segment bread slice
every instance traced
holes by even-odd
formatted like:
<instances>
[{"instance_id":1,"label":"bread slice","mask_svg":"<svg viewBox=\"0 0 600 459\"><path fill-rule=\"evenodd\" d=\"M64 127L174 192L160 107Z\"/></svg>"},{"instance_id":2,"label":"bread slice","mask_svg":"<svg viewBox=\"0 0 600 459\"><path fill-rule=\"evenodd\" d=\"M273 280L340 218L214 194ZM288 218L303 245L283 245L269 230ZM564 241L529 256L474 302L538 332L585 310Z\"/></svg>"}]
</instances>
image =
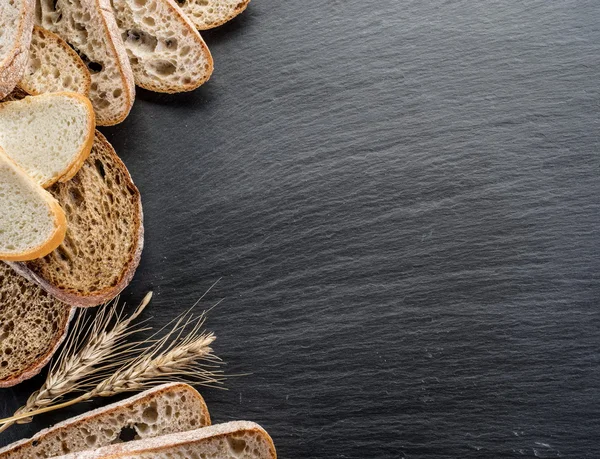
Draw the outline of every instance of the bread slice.
<instances>
[{"instance_id":1,"label":"bread slice","mask_svg":"<svg viewBox=\"0 0 600 459\"><path fill-rule=\"evenodd\" d=\"M196 458L209 459L276 459L276 452L271 438L265 430L256 423L245 421L234 421L195 430L125 443L77 453L60 456L60 459L175 459L192 459Z\"/></svg>"},{"instance_id":2,"label":"bread slice","mask_svg":"<svg viewBox=\"0 0 600 459\"><path fill-rule=\"evenodd\" d=\"M38 183L45 188L59 181L69 180L74 176L90 153L94 137L95 120L94 111L88 98L76 93L52 93L36 96L32 96L16 101L0 103L0 145L8 155Z\"/></svg>"},{"instance_id":3,"label":"bread slice","mask_svg":"<svg viewBox=\"0 0 600 459\"><path fill-rule=\"evenodd\" d=\"M76 453L92 448L98 448L129 440L133 437L144 439L167 434L197 429L211 424L209 413L203 398L194 388L181 382L162 385L121 401L67 420L40 432L31 438L19 441L0 449L0 459L41 459L68 453Z\"/></svg>"},{"instance_id":4,"label":"bread slice","mask_svg":"<svg viewBox=\"0 0 600 459\"><path fill-rule=\"evenodd\" d=\"M53 92L75 92L87 96L91 85L91 78L89 70L77 53L63 40L57 35L38 26L34 26L29 53L28 63L18 86L31 95Z\"/></svg>"},{"instance_id":5,"label":"bread slice","mask_svg":"<svg viewBox=\"0 0 600 459\"><path fill-rule=\"evenodd\" d=\"M0 149L0 260L22 261L29 260L44 256L57 248L64 238L66 230L66 220L64 212L56 200L51 195L35 182Z\"/></svg>"},{"instance_id":6,"label":"bread slice","mask_svg":"<svg viewBox=\"0 0 600 459\"><path fill-rule=\"evenodd\" d=\"M172 93L193 90L208 80L213 70L213 60L207 46L193 25L173 0L111 0L115 16L133 71L136 84L146 89L159 92Z\"/></svg>"},{"instance_id":7,"label":"bread slice","mask_svg":"<svg viewBox=\"0 0 600 459\"><path fill-rule=\"evenodd\" d=\"M13 386L38 374L48 361L65 338L69 322L74 309L52 297L36 285L14 272L8 265L0 262L0 388Z\"/></svg>"},{"instance_id":8,"label":"bread slice","mask_svg":"<svg viewBox=\"0 0 600 459\"><path fill-rule=\"evenodd\" d=\"M35 0L13 0L0 2L0 100L11 92L21 78L28 60L28 51L31 38L34 16L34 6Z\"/></svg>"},{"instance_id":9,"label":"bread slice","mask_svg":"<svg viewBox=\"0 0 600 459\"><path fill-rule=\"evenodd\" d=\"M235 17L245 10L251 0L176 0L183 11L190 19L199 30L207 30L222 25Z\"/></svg>"},{"instance_id":10,"label":"bread slice","mask_svg":"<svg viewBox=\"0 0 600 459\"><path fill-rule=\"evenodd\" d=\"M54 251L45 257L25 263L11 263L14 269L62 301L75 306L96 306L112 299L126 287L138 266L143 245L143 219L140 195L126 168L104 136L97 132L90 156L72 180L54 185L48 189L66 211L68 228L64 242Z\"/></svg>"},{"instance_id":11,"label":"bread slice","mask_svg":"<svg viewBox=\"0 0 600 459\"><path fill-rule=\"evenodd\" d=\"M115 22L109 0L37 0L36 19L37 24L57 34L77 51L90 70L92 82L89 95L96 113L98 125L113 125L125 120L133 104L135 93L133 74Z\"/></svg>"}]
</instances>

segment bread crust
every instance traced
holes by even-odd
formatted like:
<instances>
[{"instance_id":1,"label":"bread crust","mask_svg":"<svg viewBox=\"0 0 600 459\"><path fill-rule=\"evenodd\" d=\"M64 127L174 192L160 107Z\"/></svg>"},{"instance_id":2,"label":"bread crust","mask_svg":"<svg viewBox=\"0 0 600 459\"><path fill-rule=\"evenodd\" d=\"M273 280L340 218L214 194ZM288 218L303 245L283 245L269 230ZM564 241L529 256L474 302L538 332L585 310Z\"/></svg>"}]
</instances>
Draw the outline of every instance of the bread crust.
<instances>
[{"instance_id":1,"label":"bread crust","mask_svg":"<svg viewBox=\"0 0 600 459\"><path fill-rule=\"evenodd\" d=\"M140 194L131 177L126 167L117 155L108 141L100 132L96 131L96 138L106 146L110 148L114 160L117 165L125 171L131 186L136 191L137 199L137 207L139 210L139 217L134 223L136 226L137 242L128 262L121 273L119 280L114 287L109 287L99 291L92 295L83 296L71 291L63 289L51 283L41 276L34 272L24 263L20 263L10 262L9 265L16 271L27 279L36 283L46 291L58 299L73 306L82 307L90 307L97 306L111 300L115 297L129 284L133 277L140 261L144 243L143 211Z\"/></svg>"},{"instance_id":2,"label":"bread crust","mask_svg":"<svg viewBox=\"0 0 600 459\"><path fill-rule=\"evenodd\" d=\"M140 393L121 401L84 413L61 422L49 428L42 430L29 439L25 439L18 441L0 449L0 459L4 458L8 452L15 453L25 450L29 447L36 441L42 439L50 433L59 432L64 431L67 435L70 427L82 421L89 420L96 416L103 414L113 413L121 409L131 406L141 400L151 397L157 397L167 392L179 390L185 390L199 402L201 407L203 417L208 421L207 426L211 424L210 416L205 402L202 396L192 387L184 383L167 383Z\"/></svg>"},{"instance_id":3,"label":"bread crust","mask_svg":"<svg viewBox=\"0 0 600 459\"><path fill-rule=\"evenodd\" d=\"M18 261L28 261L45 256L54 250L61 244L65 237L67 228L66 216L64 211L56 199L49 193L40 187L40 198L46 201L54 217L54 231L50 237L39 246L23 252L17 253L4 253L0 252L0 260L13 262ZM35 182L9 157L0 149L0 160L4 160L25 180L35 184Z\"/></svg>"},{"instance_id":4,"label":"bread crust","mask_svg":"<svg viewBox=\"0 0 600 459\"><path fill-rule=\"evenodd\" d=\"M84 95L88 95L91 85L91 76L87 67L77 53L59 36L53 32L50 31L35 24L33 27L34 32L43 35L45 40L53 41L58 46L62 48L64 52L68 55L74 65L80 69L84 80L84 86L82 94ZM24 91L31 95L37 95L42 94L27 86L27 82L23 79L20 80L17 86Z\"/></svg>"},{"instance_id":5,"label":"bread crust","mask_svg":"<svg viewBox=\"0 0 600 459\"><path fill-rule=\"evenodd\" d=\"M22 15L18 25L17 39L12 50L8 54L4 61L0 63L0 100L6 96L15 88L23 73L28 60L28 52L33 28L35 0L20 0L24 6Z\"/></svg>"},{"instance_id":6,"label":"bread crust","mask_svg":"<svg viewBox=\"0 0 600 459\"><path fill-rule=\"evenodd\" d=\"M251 0L242 0L231 13L227 16L216 22L209 25L205 24L206 23L195 22L193 17L191 17L192 22L193 22L198 30L209 30L220 26L228 22L233 19L246 10Z\"/></svg>"}]
</instances>

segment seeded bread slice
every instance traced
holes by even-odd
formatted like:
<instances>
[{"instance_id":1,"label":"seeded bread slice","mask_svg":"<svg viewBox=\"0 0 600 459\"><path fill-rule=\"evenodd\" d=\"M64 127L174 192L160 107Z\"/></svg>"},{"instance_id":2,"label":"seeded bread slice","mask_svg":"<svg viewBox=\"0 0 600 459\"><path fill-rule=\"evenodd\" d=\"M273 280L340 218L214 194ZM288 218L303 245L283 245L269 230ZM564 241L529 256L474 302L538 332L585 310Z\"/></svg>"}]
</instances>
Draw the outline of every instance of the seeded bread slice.
<instances>
[{"instance_id":1,"label":"seeded bread slice","mask_svg":"<svg viewBox=\"0 0 600 459\"><path fill-rule=\"evenodd\" d=\"M83 307L99 305L114 298L128 285L139 263L143 244L143 217L140 195L125 166L104 136L97 131L95 141L88 159L72 180L54 185L47 190L62 204L67 216L68 228L63 242L56 250L44 257L25 263L11 263L12 267L20 274L35 282L52 295L69 304Z\"/></svg>"},{"instance_id":2,"label":"seeded bread slice","mask_svg":"<svg viewBox=\"0 0 600 459\"><path fill-rule=\"evenodd\" d=\"M201 395L189 385L180 383L173 383L159 386L124 400L64 421L48 429L43 430L31 438L14 443L0 450L0 459L43 459L67 453L76 453L92 448L98 448L128 440L135 434L136 438L145 439L161 435L191 430L210 425L211 423L207 407Z\"/></svg>"},{"instance_id":3,"label":"seeded bread slice","mask_svg":"<svg viewBox=\"0 0 600 459\"><path fill-rule=\"evenodd\" d=\"M98 125L112 125L123 121L131 109L135 94L133 75L114 17L109 0L37 0L36 19L37 24L57 34L77 51L90 70L92 82L89 95L95 110Z\"/></svg>"},{"instance_id":4,"label":"seeded bread slice","mask_svg":"<svg viewBox=\"0 0 600 459\"><path fill-rule=\"evenodd\" d=\"M0 262L0 388L13 386L38 374L47 363L65 337L70 319L74 309L52 297L36 285L14 272L8 265Z\"/></svg>"},{"instance_id":5,"label":"seeded bread slice","mask_svg":"<svg viewBox=\"0 0 600 459\"><path fill-rule=\"evenodd\" d=\"M94 111L88 98L76 93L51 93L35 96L30 96L23 99L0 104L0 145L9 156L39 184L44 187L48 187L58 181L70 180L79 169L90 153L94 137L95 123Z\"/></svg>"},{"instance_id":6,"label":"seeded bread slice","mask_svg":"<svg viewBox=\"0 0 600 459\"><path fill-rule=\"evenodd\" d=\"M20 261L29 260L44 256L58 247L65 237L66 225L65 213L55 198L36 183L0 149L0 260Z\"/></svg>"},{"instance_id":7,"label":"seeded bread slice","mask_svg":"<svg viewBox=\"0 0 600 459\"><path fill-rule=\"evenodd\" d=\"M60 459L190 459L194 458L211 459L276 459L276 452L271 438L263 428L255 423L247 421L234 421L185 432L178 433L142 440L134 441L88 451L60 456Z\"/></svg>"},{"instance_id":8,"label":"seeded bread slice","mask_svg":"<svg viewBox=\"0 0 600 459\"><path fill-rule=\"evenodd\" d=\"M21 78L28 59L28 51L30 43L33 25L35 0L7 0L0 2L0 100L11 92Z\"/></svg>"},{"instance_id":9,"label":"seeded bread slice","mask_svg":"<svg viewBox=\"0 0 600 459\"><path fill-rule=\"evenodd\" d=\"M34 26L29 53L29 59L23 76L18 86L31 95L53 92L75 92L87 96L91 85L91 77L88 68L76 52L63 40L57 35L38 26Z\"/></svg>"},{"instance_id":10,"label":"seeded bread slice","mask_svg":"<svg viewBox=\"0 0 600 459\"><path fill-rule=\"evenodd\" d=\"M199 30L207 30L222 25L235 17L244 11L251 0L176 0L183 11L190 19Z\"/></svg>"},{"instance_id":11,"label":"seeded bread slice","mask_svg":"<svg viewBox=\"0 0 600 459\"><path fill-rule=\"evenodd\" d=\"M136 84L146 89L159 92L173 93L193 90L208 80L213 70L213 60L207 46L193 25L173 0L111 0L116 19L133 71Z\"/></svg>"}]
</instances>

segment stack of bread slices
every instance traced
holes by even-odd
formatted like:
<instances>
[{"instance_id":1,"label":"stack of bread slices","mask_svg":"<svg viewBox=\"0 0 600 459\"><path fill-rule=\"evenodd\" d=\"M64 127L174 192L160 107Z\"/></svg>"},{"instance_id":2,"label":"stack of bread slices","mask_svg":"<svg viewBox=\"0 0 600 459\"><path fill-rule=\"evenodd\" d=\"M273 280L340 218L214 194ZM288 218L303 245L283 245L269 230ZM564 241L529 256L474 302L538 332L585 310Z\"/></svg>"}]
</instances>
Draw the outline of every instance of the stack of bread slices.
<instances>
[{"instance_id":1,"label":"stack of bread slices","mask_svg":"<svg viewBox=\"0 0 600 459\"><path fill-rule=\"evenodd\" d=\"M0 449L0 459L43 459L47 458L74 459L224 459L230 458L249 459L276 459L276 451L270 436L260 425L247 421L236 421L213 425L203 397L189 385L181 383L172 383L157 387L119 402L65 421L42 431L31 438L19 441Z\"/></svg>"}]
</instances>

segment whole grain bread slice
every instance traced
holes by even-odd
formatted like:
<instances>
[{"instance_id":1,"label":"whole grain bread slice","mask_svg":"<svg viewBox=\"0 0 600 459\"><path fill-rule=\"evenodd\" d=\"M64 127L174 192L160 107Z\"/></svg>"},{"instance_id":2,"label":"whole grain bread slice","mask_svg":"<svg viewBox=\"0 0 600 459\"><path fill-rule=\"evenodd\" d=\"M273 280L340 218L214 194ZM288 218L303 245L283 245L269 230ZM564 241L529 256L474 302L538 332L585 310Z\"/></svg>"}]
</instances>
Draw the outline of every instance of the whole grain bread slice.
<instances>
[{"instance_id":1,"label":"whole grain bread slice","mask_svg":"<svg viewBox=\"0 0 600 459\"><path fill-rule=\"evenodd\" d=\"M35 0L14 0L0 2L0 100L11 92L21 78L28 60L28 51L31 39L34 16L34 8Z\"/></svg>"},{"instance_id":2,"label":"whole grain bread slice","mask_svg":"<svg viewBox=\"0 0 600 459\"><path fill-rule=\"evenodd\" d=\"M244 11L251 0L176 0L183 11L190 19L199 30L207 30L221 25L229 21Z\"/></svg>"},{"instance_id":3,"label":"whole grain bread slice","mask_svg":"<svg viewBox=\"0 0 600 459\"><path fill-rule=\"evenodd\" d=\"M27 66L18 85L28 94L35 95L52 92L74 92L88 96L91 84L91 77L88 68L76 52L63 40L57 35L36 25L33 30Z\"/></svg>"},{"instance_id":4,"label":"whole grain bread slice","mask_svg":"<svg viewBox=\"0 0 600 459\"><path fill-rule=\"evenodd\" d=\"M76 306L96 306L112 299L128 285L139 263L143 244L143 216L140 195L125 166L104 136L97 131L91 153L77 174L70 181L53 185L48 190L65 209L68 227L63 243L47 256L24 263L11 263L12 267L22 275L35 282L48 292L64 302Z\"/></svg>"},{"instance_id":5,"label":"whole grain bread slice","mask_svg":"<svg viewBox=\"0 0 600 459\"><path fill-rule=\"evenodd\" d=\"M208 80L213 70L213 60L207 46L193 25L173 0L111 0L117 23L127 52L137 85L152 91L171 93L193 90Z\"/></svg>"},{"instance_id":6,"label":"whole grain bread slice","mask_svg":"<svg viewBox=\"0 0 600 459\"><path fill-rule=\"evenodd\" d=\"M88 98L77 93L67 93L63 92L30 96L20 100L0 103L0 145L8 155L38 183L44 187L48 187L58 181L70 180L79 169L89 154L94 140L95 124L94 111Z\"/></svg>"},{"instance_id":7,"label":"whole grain bread slice","mask_svg":"<svg viewBox=\"0 0 600 459\"><path fill-rule=\"evenodd\" d=\"M212 459L276 459L276 452L271 438L265 430L257 424L249 421L234 421L185 432L172 434L105 447L93 450L60 456L60 459L187 459L193 458Z\"/></svg>"},{"instance_id":8,"label":"whole grain bread slice","mask_svg":"<svg viewBox=\"0 0 600 459\"><path fill-rule=\"evenodd\" d=\"M57 34L77 51L90 70L92 82L89 95L96 113L98 125L112 125L122 122L128 114L134 101L135 91L132 71L117 27L109 0L37 0L36 19L37 24Z\"/></svg>"},{"instance_id":9,"label":"whole grain bread slice","mask_svg":"<svg viewBox=\"0 0 600 459\"><path fill-rule=\"evenodd\" d=\"M0 260L21 261L30 260L44 256L58 247L65 237L66 227L65 213L55 198L32 179L11 159L0 149Z\"/></svg>"},{"instance_id":10,"label":"whole grain bread slice","mask_svg":"<svg viewBox=\"0 0 600 459\"><path fill-rule=\"evenodd\" d=\"M156 387L119 402L88 412L55 425L38 433L31 438L19 441L0 449L0 459L43 459L67 453L77 453L88 449L104 447L126 440L132 435L142 439L163 435L197 429L211 424L209 413L203 398L193 387L182 383L171 383Z\"/></svg>"},{"instance_id":11,"label":"whole grain bread slice","mask_svg":"<svg viewBox=\"0 0 600 459\"><path fill-rule=\"evenodd\" d=\"M13 386L38 374L47 363L66 336L68 325L74 309L51 296L37 286L16 273L6 264L0 262L0 388Z\"/></svg>"}]
</instances>

